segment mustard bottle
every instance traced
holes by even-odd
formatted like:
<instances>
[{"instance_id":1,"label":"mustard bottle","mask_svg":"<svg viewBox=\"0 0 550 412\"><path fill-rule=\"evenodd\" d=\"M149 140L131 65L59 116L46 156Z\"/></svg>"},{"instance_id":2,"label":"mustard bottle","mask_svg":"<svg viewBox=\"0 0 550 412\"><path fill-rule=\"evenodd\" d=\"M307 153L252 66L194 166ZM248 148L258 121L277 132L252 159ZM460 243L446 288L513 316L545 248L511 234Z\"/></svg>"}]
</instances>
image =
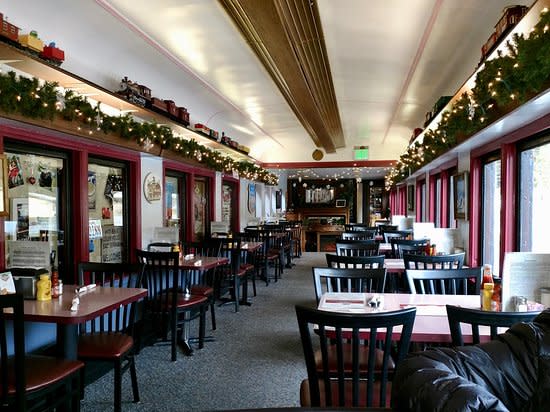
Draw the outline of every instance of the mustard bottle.
<instances>
[{"instance_id":1,"label":"mustard bottle","mask_svg":"<svg viewBox=\"0 0 550 412\"><path fill-rule=\"evenodd\" d=\"M47 274L42 274L36 284L37 289L36 298L39 301L46 301L51 300L51 285L50 276Z\"/></svg>"},{"instance_id":2,"label":"mustard bottle","mask_svg":"<svg viewBox=\"0 0 550 412\"><path fill-rule=\"evenodd\" d=\"M482 310L490 311L491 309L492 300L493 296L494 284L492 283L485 283L484 286L482 294Z\"/></svg>"}]
</instances>

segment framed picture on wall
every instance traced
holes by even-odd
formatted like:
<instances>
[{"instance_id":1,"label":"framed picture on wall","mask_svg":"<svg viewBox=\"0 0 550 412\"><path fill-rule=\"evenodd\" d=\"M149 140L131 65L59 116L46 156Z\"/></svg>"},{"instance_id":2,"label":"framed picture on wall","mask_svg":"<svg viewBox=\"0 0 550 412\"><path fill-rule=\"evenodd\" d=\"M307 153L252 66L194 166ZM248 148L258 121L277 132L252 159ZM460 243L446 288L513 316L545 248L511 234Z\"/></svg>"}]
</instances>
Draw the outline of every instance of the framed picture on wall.
<instances>
[{"instance_id":1,"label":"framed picture on wall","mask_svg":"<svg viewBox=\"0 0 550 412\"><path fill-rule=\"evenodd\" d=\"M256 187L254 183L249 183L248 188L248 197L247 201L248 205L248 210L251 215L254 216L256 215Z\"/></svg>"},{"instance_id":2,"label":"framed picture on wall","mask_svg":"<svg viewBox=\"0 0 550 412\"><path fill-rule=\"evenodd\" d=\"M413 185L408 185L407 188L407 207L408 211L414 211L415 207L415 186Z\"/></svg>"},{"instance_id":3,"label":"framed picture on wall","mask_svg":"<svg viewBox=\"0 0 550 412\"><path fill-rule=\"evenodd\" d=\"M454 180L453 194L454 196L454 213L456 219L467 219L468 199L468 172L462 172L455 175L453 180Z\"/></svg>"}]
</instances>

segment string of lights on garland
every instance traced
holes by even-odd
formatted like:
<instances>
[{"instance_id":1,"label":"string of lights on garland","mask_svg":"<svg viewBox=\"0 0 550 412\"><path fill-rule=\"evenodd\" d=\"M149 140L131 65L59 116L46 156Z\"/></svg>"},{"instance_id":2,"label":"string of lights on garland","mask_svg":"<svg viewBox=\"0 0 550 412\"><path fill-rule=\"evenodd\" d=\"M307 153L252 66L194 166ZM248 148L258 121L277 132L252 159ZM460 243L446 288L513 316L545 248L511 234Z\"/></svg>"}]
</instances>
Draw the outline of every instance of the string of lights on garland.
<instances>
[{"instance_id":1,"label":"string of lights on garland","mask_svg":"<svg viewBox=\"0 0 550 412\"><path fill-rule=\"evenodd\" d=\"M451 109L442 113L442 119L434 129L427 130L424 134L422 144L418 141L409 147L386 177L385 182L385 190L390 190L398 183L404 180L414 172L501 117L550 87L550 14L546 8L541 11L540 19L528 35L516 34L506 45L509 52L506 56L499 52L497 57L484 63L484 67L477 73L474 87L469 91L464 93L452 104Z\"/></svg>"},{"instance_id":2,"label":"string of lights on garland","mask_svg":"<svg viewBox=\"0 0 550 412\"><path fill-rule=\"evenodd\" d=\"M188 139L175 135L170 127L152 122L139 122L129 114L118 116L110 116L101 111L101 104L92 105L87 98L76 94L71 89L61 93L56 82L42 82L36 78L31 78L20 76L11 71L7 73L0 73L0 110L6 113L16 113L30 118L52 120L58 116L67 121L75 122L77 130L81 133L87 133L91 135L101 132L105 134L113 133L125 139L135 141L147 151L156 146L166 150L170 150L185 158L197 161L206 167L220 172L231 173L236 170L240 176L249 180L262 182L268 185L278 185L278 177L264 169L250 162L244 161L237 161L216 151L203 146L193 139Z\"/></svg>"}]
</instances>

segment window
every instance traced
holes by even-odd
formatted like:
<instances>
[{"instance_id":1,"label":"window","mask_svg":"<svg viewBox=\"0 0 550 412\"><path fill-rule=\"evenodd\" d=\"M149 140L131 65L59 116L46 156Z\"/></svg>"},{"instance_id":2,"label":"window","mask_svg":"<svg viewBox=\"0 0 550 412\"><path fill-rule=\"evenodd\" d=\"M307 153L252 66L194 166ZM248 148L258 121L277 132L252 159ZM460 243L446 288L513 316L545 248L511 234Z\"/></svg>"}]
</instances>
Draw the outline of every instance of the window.
<instances>
[{"instance_id":1,"label":"window","mask_svg":"<svg viewBox=\"0 0 550 412\"><path fill-rule=\"evenodd\" d=\"M65 234L68 224L66 216L66 207L63 202L67 197L66 189L67 185L67 156L58 151L52 152L25 147L15 144L6 143L6 155L8 166L8 207L9 215L4 222L6 246L6 267L37 267L49 269L53 266L57 266L62 279L67 271L68 254L66 249Z\"/></svg>"},{"instance_id":2,"label":"window","mask_svg":"<svg viewBox=\"0 0 550 412\"><path fill-rule=\"evenodd\" d=\"M500 273L500 229L501 225L500 221L501 201L501 163L499 158L491 158L486 161L483 166L482 185L482 235L481 239L482 253L482 263L487 263L493 265L493 273Z\"/></svg>"},{"instance_id":3,"label":"window","mask_svg":"<svg viewBox=\"0 0 550 412\"><path fill-rule=\"evenodd\" d=\"M186 239L185 233L186 199L185 192L187 175L180 172L170 171L166 171L165 183L164 226L169 227L177 228L178 238L179 241Z\"/></svg>"},{"instance_id":4,"label":"window","mask_svg":"<svg viewBox=\"0 0 550 412\"><path fill-rule=\"evenodd\" d=\"M550 209L550 193L548 189L550 185L550 144L547 137L542 145L523 150L520 155L519 202L519 251L550 253L550 244L547 239L550 228L550 221L547 214Z\"/></svg>"},{"instance_id":5,"label":"window","mask_svg":"<svg viewBox=\"0 0 550 412\"><path fill-rule=\"evenodd\" d=\"M208 199L208 180L203 177L195 177L193 191L193 233L193 241L201 241L205 239L210 219Z\"/></svg>"},{"instance_id":6,"label":"window","mask_svg":"<svg viewBox=\"0 0 550 412\"><path fill-rule=\"evenodd\" d=\"M89 260L93 262L111 262L115 263L128 261L128 246L129 242L128 225L128 207L127 166L122 163L90 158L88 166L88 203L89 225Z\"/></svg>"}]
</instances>

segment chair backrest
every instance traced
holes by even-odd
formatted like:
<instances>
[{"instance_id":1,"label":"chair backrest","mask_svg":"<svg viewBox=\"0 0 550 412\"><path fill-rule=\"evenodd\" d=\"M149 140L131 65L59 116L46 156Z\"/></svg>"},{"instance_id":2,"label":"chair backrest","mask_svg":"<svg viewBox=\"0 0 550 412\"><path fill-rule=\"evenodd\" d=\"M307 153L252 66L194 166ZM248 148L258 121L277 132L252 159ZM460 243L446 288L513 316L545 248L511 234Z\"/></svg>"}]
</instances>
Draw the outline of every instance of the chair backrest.
<instances>
[{"instance_id":1,"label":"chair backrest","mask_svg":"<svg viewBox=\"0 0 550 412\"><path fill-rule=\"evenodd\" d=\"M413 325L417 308L411 308L390 312L380 312L365 314L328 312L302 306L295 306L307 371L311 406L345 406L349 407L380 406L389 406L388 392L388 382L391 377L390 365L392 356L395 364L399 363L408 352ZM360 348L364 347L368 343L368 368L361 367L365 362L360 362ZM393 340L394 329L402 327L398 340ZM322 367L319 371L316 357L320 355ZM338 366L335 374L334 365ZM373 401L379 399L378 405Z\"/></svg>"},{"instance_id":2,"label":"chair backrest","mask_svg":"<svg viewBox=\"0 0 550 412\"><path fill-rule=\"evenodd\" d=\"M168 252L172 251L174 246L178 245L178 243L170 242L162 242L158 241L160 242L153 242L148 244L147 246L147 250L149 251L153 251Z\"/></svg>"},{"instance_id":3,"label":"chair backrest","mask_svg":"<svg viewBox=\"0 0 550 412\"><path fill-rule=\"evenodd\" d=\"M128 263L114 263L80 262L77 269L79 285L96 284L103 287L120 288L138 288L142 287L143 277L145 265L141 263L130 264ZM123 332L133 336L136 313L137 302L133 302L128 304L122 305L105 315L80 325L80 329L81 333L111 332Z\"/></svg>"},{"instance_id":4,"label":"chair backrest","mask_svg":"<svg viewBox=\"0 0 550 412\"><path fill-rule=\"evenodd\" d=\"M383 268L385 256L384 255L370 256L343 256L332 254L326 254L327 267L346 268L360 268L364 269L377 268Z\"/></svg>"},{"instance_id":5,"label":"chair backrest","mask_svg":"<svg viewBox=\"0 0 550 412\"><path fill-rule=\"evenodd\" d=\"M470 294L479 295L483 268L477 267L475 268L449 269L433 269L423 270L407 269L406 272L407 281L412 294L458 294L465 295Z\"/></svg>"},{"instance_id":6,"label":"chair backrest","mask_svg":"<svg viewBox=\"0 0 550 412\"><path fill-rule=\"evenodd\" d=\"M162 312L170 312L170 308L174 309L177 308L177 293L168 293L176 291L184 290L189 286L185 275L188 271L179 271L179 252L150 252L137 249L136 254L138 261L145 265L143 280L143 286L148 290L147 301L149 310L157 313ZM184 278L179 278L181 274Z\"/></svg>"},{"instance_id":7,"label":"chair backrest","mask_svg":"<svg viewBox=\"0 0 550 412\"><path fill-rule=\"evenodd\" d=\"M366 231L350 231L348 232L343 232L341 235L341 239L346 240L363 240L374 239L374 232Z\"/></svg>"},{"instance_id":8,"label":"chair backrest","mask_svg":"<svg viewBox=\"0 0 550 412\"><path fill-rule=\"evenodd\" d=\"M379 243L373 239L368 240L336 240L336 251L338 255L349 256L371 256L378 255Z\"/></svg>"},{"instance_id":9,"label":"chair backrest","mask_svg":"<svg viewBox=\"0 0 550 412\"><path fill-rule=\"evenodd\" d=\"M458 269L463 268L465 253L450 254L446 255L429 256L410 254L403 253L403 258L405 269Z\"/></svg>"},{"instance_id":10,"label":"chair backrest","mask_svg":"<svg viewBox=\"0 0 550 412\"><path fill-rule=\"evenodd\" d=\"M425 251L425 247L430 244L430 239L404 239L397 237L391 237L390 242L392 250L392 253L395 258L403 258L403 253L420 254L426 254L420 252Z\"/></svg>"},{"instance_id":11,"label":"chair backrest","mask_svg":"<svg viewBox=\"0 0 550 412\"><path fill-rule=\"evenodd\" d=\"M451 305L446 305L447 314L453 346L464 346L464 341L462 331L462 324L467 324L471 325L472 333L472 343L476 344L480 343L480 335L479 326L486 326L490 327L490 332L491 340L497 336L499 327L509 327L518 322L530 322L541 312L498 312L488 311L459 307Z\"/></svg>"},{"instance_id":12,"label":"chair backrest","mask_svg":"<svg viewBox=\"0 0 550 412\"><path fill-rule=\"evenodd\" d=\"M408 239L412 238L413 232L410 230L386 230L382 232L383 239L384 237L384 242L389 243L390 243L390 239L394 238L403 239Z\"/></svg>"},{"instance_id":13,"label":"chair backrest","mask_svg":"<svg viewBox=\"0 0 550 412\"><path fill-rule=\"evenodd\" d=\"M5 295L0 295L0 378L1 391L0 398L2 405L8 405L8 398L15 396L14 410L18 411L22 411L26 410L26 402L25 389L26 385L25 366L25 351L24 312L24 299L22 294L7 294ZM8 376L14 374L15 389L8 384ZM9 321L6 319L7 315L12 319L13 333L8 330ZM5 309L14 312L9 314L5 313Z\"/></svg>"},{"instance_id":14,"label":"chair backrest","mask_svg":"<svg viewBox=\"0 0 550 412\"><path fill-rule=\"evenodd\" d=\"M385 290L386 272L385 268L371 269L356 269L340 268L312 267L314 285L317 302L318 304L323 293L330 292L351 292L374 293L381 293Z\"/></svg>"}]
</instances>

